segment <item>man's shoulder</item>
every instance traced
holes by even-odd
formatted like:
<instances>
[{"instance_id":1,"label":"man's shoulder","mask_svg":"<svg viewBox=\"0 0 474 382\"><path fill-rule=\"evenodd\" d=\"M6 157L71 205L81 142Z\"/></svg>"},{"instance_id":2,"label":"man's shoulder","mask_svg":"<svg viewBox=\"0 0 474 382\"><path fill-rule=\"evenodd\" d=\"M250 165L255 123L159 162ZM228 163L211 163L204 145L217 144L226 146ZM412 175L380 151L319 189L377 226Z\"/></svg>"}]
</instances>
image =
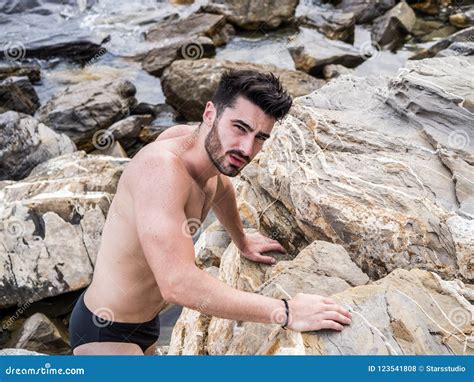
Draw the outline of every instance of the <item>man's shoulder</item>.
<instances>
[{"instance_id":1,"label":"man's shoulder","mask_svg":"<svg viewBox=\"0 0 474 382\"><path fill-rule=\"evenodd\" d=\"M172 185L181 188L185 188L191 183L189 174L181 158L171 151L165 149L159 150L153 150L151 146L139 152L132 160L127 167L128 172L127 176L130 189L134 189L153 186L153 188L162 186L165 187Z\"/></svg>"}]
</instances>

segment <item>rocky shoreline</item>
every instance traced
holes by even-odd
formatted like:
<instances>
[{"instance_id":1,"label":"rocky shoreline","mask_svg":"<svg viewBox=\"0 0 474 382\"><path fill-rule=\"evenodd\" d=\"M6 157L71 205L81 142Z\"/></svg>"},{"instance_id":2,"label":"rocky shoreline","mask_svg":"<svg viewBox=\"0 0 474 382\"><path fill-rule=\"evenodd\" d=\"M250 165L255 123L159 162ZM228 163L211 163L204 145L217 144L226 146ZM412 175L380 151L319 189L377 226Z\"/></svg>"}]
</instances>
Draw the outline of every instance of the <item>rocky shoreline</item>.
<instances>
[{"instance_id":1,"label":"rocky shoreline","mask_svg":"<svg viewBox=\"0 0 474 382\"><path fill-rule=\"evenodd\" d=\"M71 354L67 336L68 319L75 299L90 282L103 226L121 174L133 154L175 123L196 123L223 70L243 67L275 72L296 100L287 118L276 126L264 149L234 182L240 213L247 230L257 229L282 243L288 252L286 257L276 254L277 265L258 264L243 260L218 221L209 220L195 245L197 265L236 288L275 297L290 297L299 292L329 295L354 313L353 325L342 332L291 333L274 326L225 320L186 308L174 312L158 354L474 354L474 91L474 3L457 4L448 0L418 1L373 0L307 1L288 0L276 6L267 1L227 1L165 2L146 17L132 12L101 17L93 1L81 10L74 1L62 10L65 36L24 36L14 20L7 23L13 37L0 51L0 235L3 270L0 280L0 353ZM0 17L14 14L29 21L33 29L53 19L58 5L47 3L26 9L19 1L0 7ZM125 24L144 35L126 51L119 36ZM394 71L395 62L385 67L387 54L405 63ZM157 92L163 96L162 102L150 102ZM136 40L135 32L125 35L128 42ZM106 34L99 26L111 25Z\"/></svg>"}]
</instances>

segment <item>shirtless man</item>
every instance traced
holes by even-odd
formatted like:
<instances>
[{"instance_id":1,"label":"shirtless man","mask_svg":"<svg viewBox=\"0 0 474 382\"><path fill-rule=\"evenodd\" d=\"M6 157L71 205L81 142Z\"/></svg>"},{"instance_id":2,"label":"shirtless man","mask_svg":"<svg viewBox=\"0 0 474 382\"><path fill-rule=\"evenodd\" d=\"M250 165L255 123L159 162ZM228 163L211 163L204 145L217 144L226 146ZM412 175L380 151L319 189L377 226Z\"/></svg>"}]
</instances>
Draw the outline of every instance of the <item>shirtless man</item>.
<instances>
[{"instance_id":1,"label":"shirtless man","mask_svg":"<svg viewBox=\"0 0 474 382\"><path fill-rule=\"evenodd\" d=\"M288 301L237 290L197 267L191 233L205 218L211 207L243 256L254 261L272 264L274 258L262 254L269 251L286 251L279 243L259 233L244 233L237 208L234 189L228 177L236 177L261 149L264 142L270 135L276 121L281 120L290 109L292 101L274 75L242 70L224 73L211 102L207 102L203 115L203 122L198 126L177 125L162 133L157 140L141 149L128 164L121 177L104 226L101 244L95 266L92 282L76 303L71 316L69 331L74 354L151 354L159 335L159 313L168 302L198 310L208 315L234 320L279 324L291 330L304 331L325 329L342 330L344 324L351 324L351 314L332 300L318 295L299 293Z\"/></svg>"}]
</instances>

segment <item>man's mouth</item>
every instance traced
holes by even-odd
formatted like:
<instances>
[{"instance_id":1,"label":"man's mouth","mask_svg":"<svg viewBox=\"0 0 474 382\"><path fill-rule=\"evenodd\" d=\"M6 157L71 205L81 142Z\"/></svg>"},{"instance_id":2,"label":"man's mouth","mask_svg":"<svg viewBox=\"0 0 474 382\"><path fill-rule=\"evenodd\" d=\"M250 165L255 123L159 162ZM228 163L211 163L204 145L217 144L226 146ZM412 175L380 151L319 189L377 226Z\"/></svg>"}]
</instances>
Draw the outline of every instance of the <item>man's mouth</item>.
<instances>
[{"instance_id":1,"label":"man's mouth","mask_svg":"<svg viewBox=\"0 0 474 382\"><path fill-rule=\"evenodd\" d=\"M237 156L235 156L231 154L229 154L230 162L234 165L239 167L245 164L247 162L241 158Z\"/></svg>"}]
</instances>

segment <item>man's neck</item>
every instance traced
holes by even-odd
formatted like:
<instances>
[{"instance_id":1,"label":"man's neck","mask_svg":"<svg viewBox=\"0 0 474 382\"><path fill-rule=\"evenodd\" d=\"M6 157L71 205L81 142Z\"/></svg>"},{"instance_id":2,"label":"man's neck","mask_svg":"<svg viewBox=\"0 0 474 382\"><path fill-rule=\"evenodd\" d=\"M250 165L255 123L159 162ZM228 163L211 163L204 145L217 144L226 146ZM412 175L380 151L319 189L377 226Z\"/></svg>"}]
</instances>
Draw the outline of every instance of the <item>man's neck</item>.
<instances>
[{"instance_id":1,"label":"man's neck","mask_svg":"<svg viewBox=\"0 0 474 382\"><path fill-rule=\"evenodd\" d=\"M199 186L203 187L206 185L210 178L214 177L220 174L219 171L210 159L205 148L205 139L208 132L203 124L200 128L196 127L191 136L188 147L183 153L182 158L189 173L194 179Z\"/></svg>"}]
</instances>

